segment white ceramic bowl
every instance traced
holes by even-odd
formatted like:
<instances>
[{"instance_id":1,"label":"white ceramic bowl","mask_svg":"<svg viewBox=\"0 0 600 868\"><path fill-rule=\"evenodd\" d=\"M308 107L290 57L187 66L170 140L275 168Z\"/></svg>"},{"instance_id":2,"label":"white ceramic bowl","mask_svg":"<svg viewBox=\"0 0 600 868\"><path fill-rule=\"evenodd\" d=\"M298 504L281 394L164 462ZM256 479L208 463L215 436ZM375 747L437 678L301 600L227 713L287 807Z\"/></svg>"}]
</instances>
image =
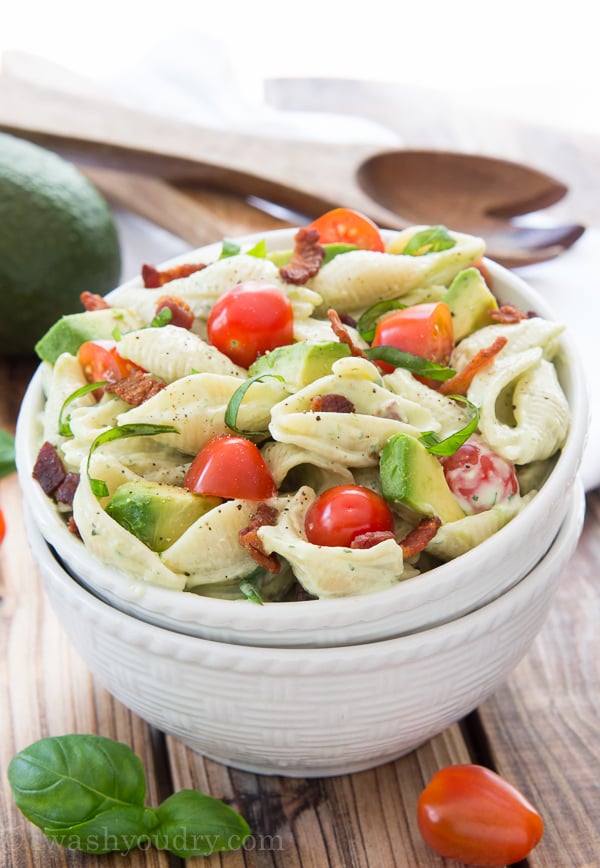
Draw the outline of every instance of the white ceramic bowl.
<instances>
[{"instance_id":1,"label":"white ceramic bowl","mask_svg":"<svg viewBox=\"0 0 600 868\"><path fill-rule=\"evenodd\" d=\"M72 642L98 681L123 703L147 721L209 757L254 772L306 777L349 773L384 763L412 750L475 708L499 686L530 646L545 619L562 572L574 550L582 527L584 500L580 482L569 499L567 518L549 552L527 576L495 601L455 621L408 636L363 645L305 649L247 647L186 636L135 619L101 601L71 578L59 564L29 516L30 541L51 603Z\"/></svg>"},{"instance_id":2,"label":"white ceramic bowl","mask_svg":"<svg viewBox=\"0 0 600 868\"><path fill-rule=\"evenodd\" d=\"M160 588L135 580L91 557L80 542L70 534L37 483L32 480L31 471L40 443L39 418L43 405L40 373L36 374L23 401L17 428L17 461L24 498L43 536L51 543L70 570L90 589L123 611L160 626L207 639L261 646L300 647L319 647L366 642L406 634L451 620L484 605L511 587L537 563L550 546L565 515L570 492L580 465L588 427L588 403L580 364L571 338L565 335L557 368L571 407L572 423L567 442L551 475L540 492L516 518L489 539L457 559L379 593L342 599L267 604L261 607L246 601L228 601ZM525 310L534 309L543 317L554 318L542 299L514 274L489 261L494 288L502 302L511 302ZM251 245L266 236L270 249L291 248L295 230L280 230L239 239L242 245ZM221 245L215 245L203 254L197 251L167 263L215 258Z\"/></svg>"}]
</instances>

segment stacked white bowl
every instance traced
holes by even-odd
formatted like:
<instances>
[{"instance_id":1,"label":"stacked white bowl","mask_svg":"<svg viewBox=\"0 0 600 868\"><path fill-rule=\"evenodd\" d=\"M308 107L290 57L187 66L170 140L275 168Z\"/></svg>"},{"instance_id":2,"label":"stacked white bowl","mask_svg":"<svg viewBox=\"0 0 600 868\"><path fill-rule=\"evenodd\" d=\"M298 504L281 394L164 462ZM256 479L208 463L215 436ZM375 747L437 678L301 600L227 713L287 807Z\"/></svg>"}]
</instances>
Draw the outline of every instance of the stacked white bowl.
<instances>
[{"instance_id":1,"label":"stacked white bowl","mask_svg":"<svg viewBox=\"0 0 600 868\"><path fill-rule=\"evenodd\" d=\"M114 696L151 723L213 759L255 772L305 776L341 774L370 767L407 753L472 710L496 689L526 652L545 619L564 568L573 553L582 527L584 496L578 472L588 426L588 405L580 365L570 337L566 336L556 365L571 408L572 422L565 447L543 488L513 521L465 555L380 593L349 598L255 605L246 601L214 599L152 586L129 577L96 561L70 532L31 474L40 441L39 418L44 404L39 371L34 378L22 403L17 432L17 459L31 545L50 600L63 626L93 674ZM553 318L541 299L513 274L489 262L495 288L504 300ZM277 233L276 245L289 246L290 234Z\"/></svg>"}]
</instances>

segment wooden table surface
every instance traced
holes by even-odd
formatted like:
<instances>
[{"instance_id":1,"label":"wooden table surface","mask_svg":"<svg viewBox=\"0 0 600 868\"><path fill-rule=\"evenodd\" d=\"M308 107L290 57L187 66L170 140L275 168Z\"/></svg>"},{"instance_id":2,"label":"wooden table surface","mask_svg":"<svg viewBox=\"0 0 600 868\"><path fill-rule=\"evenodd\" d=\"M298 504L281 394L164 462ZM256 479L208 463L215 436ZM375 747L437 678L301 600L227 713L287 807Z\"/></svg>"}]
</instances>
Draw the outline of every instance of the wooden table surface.
<instances>
[{"instance_id":1,"label":"wooden table surface","mask_svg":"<svg viewBox=\"0 0 600 868\"><path fill-rule=\"evenodd\" d=\"M392 763L351 776L307 780L253 775L209 761L147 725L96 684L68 642L47 601L25 538L19 486L14 474L0 481L0 499L9 529L0 550L1 677L0 682L0 866L176 866L184 863L158 850L92 857L55 847L15 809L8 789L5 770L13 754L40 737L76 732L100 734L126 742L140 755L146 768L151 805L182 788L193 787L227 800L248 819L254 834L242 851L187 861L188 866L342 868L448 866L457 864L436 856L422 842L416 824L416 802L421 789L438 769L451 763L475 761L494 768L521 789L540 810L546 825L542 841L524 864L537 868L597 868L600 864L600 792L599 788L600 652L600 490L588 493L586 524L577 550L567 568L549 617L530 650L496 694L468 716L414 752ZM537 165L571 183L570 218L600 226L598 154L590 142L568 140L542 131L499 127L495 121L458 127L450 120L433 122L426 114L410 127L413 144L474 149L512 158L538 155ZM217 233L228 234L273 228L281 222L230 196L206 192L199 194L204 212L212 214ZM351 82L330 83L331 101L343 110L353 93L363 96L364 114L399 125L403 109L412 108L410 94L405 105L396 89L362 90ZM21 398L36 363L31 360L0 360L0 427L13 431ZM311 91L299 89L297 102L309 108Z\"/></svg>"}]
</instances>

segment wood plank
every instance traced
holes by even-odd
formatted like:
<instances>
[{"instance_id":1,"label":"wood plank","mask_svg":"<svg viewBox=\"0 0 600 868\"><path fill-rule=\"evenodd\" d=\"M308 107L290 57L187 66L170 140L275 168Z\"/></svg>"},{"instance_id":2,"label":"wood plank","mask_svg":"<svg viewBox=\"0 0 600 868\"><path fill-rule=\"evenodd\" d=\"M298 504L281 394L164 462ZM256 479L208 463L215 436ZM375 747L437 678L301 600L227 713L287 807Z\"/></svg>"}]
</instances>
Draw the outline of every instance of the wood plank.
<instances>
[{"instance_id":1,"label":"wood plank","mask_svg":"<svg viewBox=\"0 0 600 868\"><path fill-rule=\"evenodd\" d=\"M147 773L149 803L155 804L169 793L164 791L163 761L155 749L153 736L148 725L132 714L93 681L89 672L71 646L47 600L26 540L18 480L14 474L0 481L0 500L7 524L7 534L0 548L0 786L0 865L15 868L38 866L60 868L96 864L97 857L83 855L51 843L38 828L27 822L14 805L6 777L7 766L14 754L39 738L70 733L98 733L127 743L141 757ZM0 427L13 431L16 412L33 363L4 363L0 364ZM136 867L166 868L172 863L166 853L137 851L129 856L127 864ZM123 866L123 855L104 856L102 864L109 868Z\"/></svg>"},{"instance_id":2,"label":"wood plank","mask_svg":"<svg viewBox=\"0 0 600 868\"><path fill-rule=\"evenodd\" d=\"M187 860L190 868L313 868L367 868L371 866L397 866L401 868L442 865L442 861L425 846L416 826L416 806L419 794L434 772L449 763L471 761L459 726L455 725L407 756L372 770L345 776L309 779L257 775L237 770L204 758L172 738L167 739L174 789L193 787L225 800L244 815L250 824L253 834L243 850L235 853L216 854L205 860ZM447 860L443 864L450 868L454 863Z\"/></svg>"},{"instance_id":3,"label":"wood plank","mask_svg":"<svg viewBox=\"0 0 600 868\"><path fill-rule=\"evenodd\" d=\"M578 549L567 567L547 621L531 649L502 688L478 710L496 767L531 799L545 819L545 831L541 843L528 859L531 868L593 868L599 864L600 840L600 805L598 794L600 723L600 597L598 593L598 578L600 574L600 489L588 495L586 523Z\"/></svg>"}]
</instances>

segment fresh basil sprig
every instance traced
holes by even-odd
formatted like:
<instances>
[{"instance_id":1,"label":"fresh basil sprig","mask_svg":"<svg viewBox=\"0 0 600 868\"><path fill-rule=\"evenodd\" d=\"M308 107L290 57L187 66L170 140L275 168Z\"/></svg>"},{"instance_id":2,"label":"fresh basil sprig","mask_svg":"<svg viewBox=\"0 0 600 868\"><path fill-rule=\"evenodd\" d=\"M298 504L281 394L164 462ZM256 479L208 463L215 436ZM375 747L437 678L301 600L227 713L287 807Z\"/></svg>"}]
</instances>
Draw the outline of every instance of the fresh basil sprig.
<instances>
[{"instance_id":1,"label":"fresh basil sprig","mask_svg":"<svg viewBox=\"0 0 600 868\"><path fill-rule=\"evenodd\" d=\"M425 229L415 233L402 251L403 255L419 256L442 251L454 247L457 242L453 239L445 226L440 225Z\"/></svg>"},{"instance_id":2,"label":"fresh basil sprig","mask_svg":"<svg viewBox=\"0 0 600 868\"><path fill-rule=\"evenodd\" d=\"M268 373L262 373L253 376L244 381L234 392L229 401L225 412L224 421L226 426L236 433L247 437L256 436L265 436L266 431L259 431L243 430L237 427L237 418L241 404L250 387L256 382L268 377L274 378L284 382L286 381L282 376Z\"/></svg>"},{"instance_id":3,"label":"fresh basil sprig","mask_svg":"<svg viewBox=\"0 0 600 868\"><path fill-rule=\"evenodd\" d=\"M0 430L0 478L8 475L16 470L15 459L15 445L14 436L5 430Z\"/></svg>"},{"instance_id":4,"label":"fresh basil sprig","mask_svg":"<svg viewBox=\"0 0 600 868\"><path fill-rule=\"evenodd\" d=\"M66 398L61 407L58 418L58 431L61 436L68 437L72 436L72 431L70 425L70 416L65 417L66 410L73 401L95 390L106 386L108 381L96 381L98 382L89 383L77 389Z\"/></svg>"},{"instance_id":5,"label":"fresh basil sprig","mask_svg":"<svg viewBox=\"0 0 600 868\"><path fill-rule=\"evenodd\" d=\"M96 497L106 497L109 493L108 487L103 480L91 478L89 470L91 456L100 445L111 441L136 436L145 436L166 433L180 433L175 426L144 423L131 423L111 428L98 435L91 444L88 454L86 466L87 475L91 490Z\"/></svg>"},{"instance_id":6,"label":"fresh basil sprig","mask_svg":"<svg viewBox=\"0 0 600 868\"><path fill-rule=\"evenodd\" d=\"M376 361L382 361L394 366L403 368L416 375L439 381L444 381L453 377L456 372L452 369L416 355L402 351L392 346L383 345L369 348L364 351L367 358Z\"/></svg>"},{"instance_id":7,"label":"fresh basil sprig","mask_svg":"<svg viewBox=\"0 0 600 868\"><path fill-rule=\"evenodd\" d=\"M15 802L25 817L41 829L50 839L64 847L98 855L114 851L125 852L152 843L157 849L168 850L183 859L242 847L251 832L247 822L231 808L219 800L195 790L183 790L170 796L156 808L146 806L146 780L143 766L139 758L127 745L102 736L72 734L41 739L17 754L9 764L8 777Z\"/></svg>"},{"instance_id":8,"label":"fresh basil sprig","mask_svg":"<svg viewBox=\"0 0 600 868\"><path fill-rule=\"evenodd\" d=\"M479 423L480 414L478 407L463 396L459 395L449 395L448 397L465 404L471 415L470 421L462 428L442 440L440 440L436 433L432 431L423 432L420 438L428 451L436 455L449 456L455 453L467 440L475 431Z\"/></svg>"},{"instance_id":9,"label":"fresh basil sprig","mask_svg":"<svg viewBox=\"0 0 600 868\"><path fill-rule=\"evenodd\" d=\"M406 305L396 299L379 301L370 307L361 314L357 323L357 329L362 338L370 344L374 338L377 322L384 314L394 310L405 309Z\"/></svg>"}]
</instances>

